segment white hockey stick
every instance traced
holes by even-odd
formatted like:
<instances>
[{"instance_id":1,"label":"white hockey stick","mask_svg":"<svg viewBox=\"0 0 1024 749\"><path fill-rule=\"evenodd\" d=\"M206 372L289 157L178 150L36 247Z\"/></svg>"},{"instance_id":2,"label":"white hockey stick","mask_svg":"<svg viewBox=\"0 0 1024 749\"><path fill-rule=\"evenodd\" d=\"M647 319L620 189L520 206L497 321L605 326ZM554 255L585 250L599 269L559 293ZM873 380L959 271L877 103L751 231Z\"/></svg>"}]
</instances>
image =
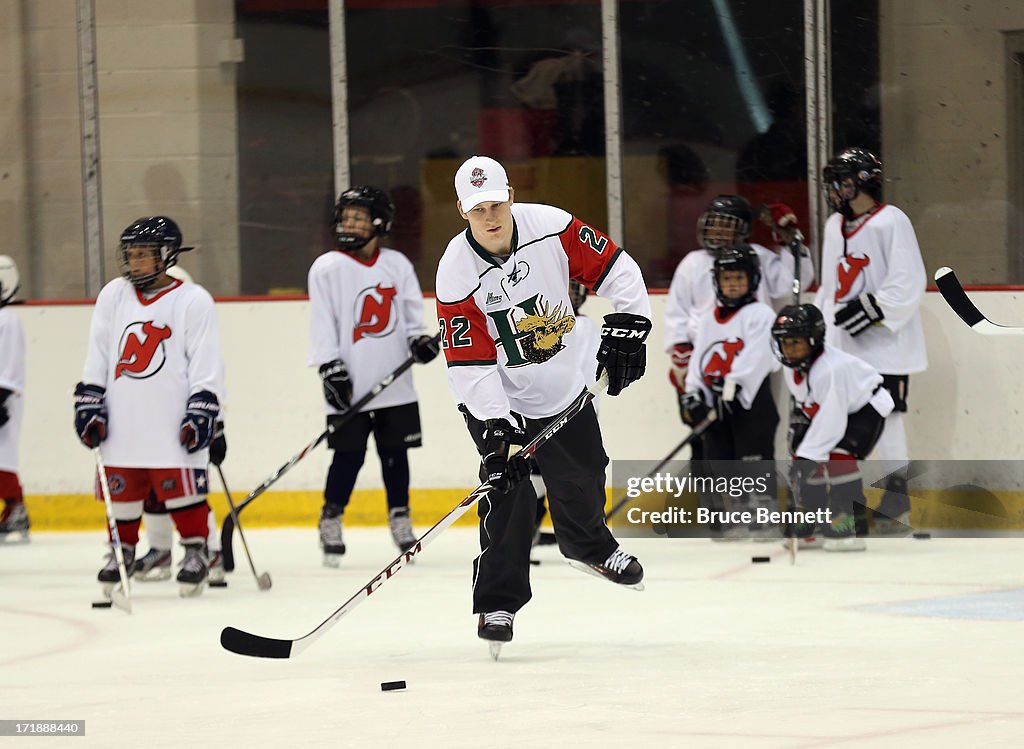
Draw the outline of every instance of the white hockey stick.
<instances>
[{"instance_id":1,"label":"white hockey stick","mask_svg":"<svg viewBox=\"0 0 1024 749\"><path fill-rule=\"evenodd\" d=\"M987 319L969 298L952 269L948 267L942 267L936 272L934 277L939 291L943 298L953 311L974 331L984 335L1024 335L1024 327L1009 327L996 324Z\"/></svg>"},{"instance_id":2,"label":"white hockey stick","mask_svg":"<svg viewBox=\"0 0 1024 749\"><path fill-rule=\"evenodd\" d=\"M494 490L489 483L483 483L418 539L415 546L402 553L355 593L316 628L304 636L294 639L279 639L260 636L228 626L222 630L220 643L227 650L245 656L283 659L295 657L310 646L335 624L378 590L400 571L407 567L422 550L475 504ZM589 390L585 390L565 409L550 422L519 454L528 459L572 418L581 412L607 385L606 374Z\"/></svg>"},{"instance_id":3,"label":"white hockey stick","mask_svg":"<svg viewBox=\"0 0 1024 749\"><path fill-rule=\"evenodd\" d=\"M113 551L118 567L121 587L111 590L111 603L130 614L132 611L130 595L128 584L128 576L125 565L122 547L114 514L109 485L99 447L93 449L99 480L104 501L109 530L111 535Z\"/></svg>"}]
</instances>

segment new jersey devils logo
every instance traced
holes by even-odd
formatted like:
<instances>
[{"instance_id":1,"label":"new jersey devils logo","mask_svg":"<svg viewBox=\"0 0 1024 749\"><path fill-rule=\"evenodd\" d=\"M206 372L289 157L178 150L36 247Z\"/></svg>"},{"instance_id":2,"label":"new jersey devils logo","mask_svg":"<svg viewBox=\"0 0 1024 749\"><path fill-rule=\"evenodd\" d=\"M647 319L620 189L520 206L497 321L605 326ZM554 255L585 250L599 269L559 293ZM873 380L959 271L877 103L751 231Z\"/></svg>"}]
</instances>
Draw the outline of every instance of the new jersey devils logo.
<instances>
[{"instance_id":1,"label":"new jersey devils logo","mask_svg":"<svg viewBox=\"0 0 1024 749\"><path fill-rule=\"evenodd\" d=\"M170 337L172 333L170 326L159 327L151 321L141 322L129 323L123 332L119 344L119 358L115 370L114 378L118 380L122 375L135 379L144 379L155 375L162 367L166 360L164 341Z\"/></svg>"},{"instance_id":2,"label":"new jersey devils logo","mask_svg":"<svg viewBox=\"0 0 1024 749\"><path fill-rule=\"evenodd\" d=\"M355 301L355 318L356 322L353 332L353 344L364 337L371 338L377 338L389 335L395 327L395 318L392 314L393 301L397 292L394 287L384 287L378 284L360 292Z\"/></svg>"},{"instance_id":3,"label":"new jersey devils logo","mask_svg":"<svg viewBox=\"0 0 1024 749\"><path fill-rule=\"evenodd\" d=\"M864 290L866 282L863 272L866 267L870 265L870 259L862 255L855 256L843 256L837 265L837 286L834 301L838 303L858 297Z\"/></svg>"},{"instance_id":4,"label":"new jersey devils logo","mask_svg":"<svg viewBox=\"0 0 1024 749\"><path fill-rule=\"evenodd\" d=\"M800 404L801 409L809 419L813 419L817 414L820 408L820 404L811 402L813 403L806 404L804 403Z\"/></svg>"},{"instance_id":5,"label":"new jersey devils logo","mask_svg":"<svg viewBox=\"0 0 1024 749\"><path fill-rule=\"evenodd\" d=\"M704 354L701 364L701 371L703 379L706 385L710 386L713 381L720 381L730 372L734 359L745 346L741 338L733 340L719 341L711 345Z\"/></svg>"}]
</instances>

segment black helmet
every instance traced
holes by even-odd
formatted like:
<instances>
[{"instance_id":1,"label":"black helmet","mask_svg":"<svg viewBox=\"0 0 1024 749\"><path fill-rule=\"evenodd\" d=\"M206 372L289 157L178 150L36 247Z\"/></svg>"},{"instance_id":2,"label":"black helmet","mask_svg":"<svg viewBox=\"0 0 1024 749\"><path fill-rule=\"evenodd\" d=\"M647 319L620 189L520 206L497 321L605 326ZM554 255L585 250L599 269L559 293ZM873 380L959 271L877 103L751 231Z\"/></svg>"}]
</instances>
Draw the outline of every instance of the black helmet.
<instances>
[{"instance_id":1,"label":"black helmet","mask_svg":"<svg viewBox=\"0 0 1024 749\"><path fill-rule=\"evenodd\" d=\"M395 207L389 196L382 190L369 186L354 186L342 192L335 205L333 219L336 240L335 245L337 249L351 252L360 249L374 236L382 237L389 233L394 216ZM362 206L369 210L375 233L369 237L342 232L342 219L343 209L348 206Z\"/></svg>"},{"instance_id":2,"label":"black helmet","mask_svg":"<svg viewBox=\"0 0 1024 749\"><path fill-rule=\"evenodd\" d=\"M709 203L705 211L699 219L697 236L700 246L712 250L718 250L723 247L744 243L750 234L753 214L749 201L738 195L720 195Z\"/></svg>"},{"instance_id":3,"label":"black helmet","mask_svg":"<svg viewBox=\"0 0 1024 749\"><path fill-rule=\"evenodd\" d=\"M743 244L724 248L718 252L712 268L713 282L716 295L720 304L728 308L738 308L755 300L761 277L759 256L751 246ZM734 299L725 297L721 289L719 281L719 273L724 270L741 270L746 272L748 280L748 289L746 294L740 298Z\"/></svg>"},{"instance_id":4,"label":"black helmet","mask_svg":"<svg viewBox=\"0 0 1024 749\"><path fill-rule=\"evenodd\" d=\"M578 312L585 301L588 293L588 288L578 281L570 279L568 286L568 293L570 302L574 312Z\"/></svg>"},{"instance_id":5,"label":"black helmet","mask_svg":"<svg viewBox=\"0 0 1024 749\"><path fill-rule=\"evenodd\" d=\"M826 325L821 311L813 304L787 305L778 314L771 330L773 352L783 365L806 372L815 358L823 351L826 332ZM781 342L785 338L806 338L811 351L808 356L799 360L791 360L783 354Z\"/></svg>"},{"instance_id":6,"label":"black helmet","mask_svg":"<svg viewBox=\"0 0 1024 749\"><path fill-rule=\"evenodd\" d=\"M832 208L848 217L852 217L848 201L857 196L844 197L841 188L842 181L847 178L852 180L857 192L864 191L877 201L881 199L882 189L882 163L871 151L857 147L851 147L842 151L828 161L823 170L823 187L827 201Z\"/></svg>"},{"instance_id":7,"label":"black helmet","mask_svg":"<svg viewBox=\"0 0 1024 749\"><path fill-rule=\"evenodd\" d=\"M123 276L140 290L148 288L162 273L175 264L178 254L194 248L182 246L182 234L177 224L172 219L162 216L138 218L120 234L119 259ZM152 247L154 256L161 260L156 271L140 276L132 276L128 260L128 249L137 246Z\"/></svg>"}]
</instances>

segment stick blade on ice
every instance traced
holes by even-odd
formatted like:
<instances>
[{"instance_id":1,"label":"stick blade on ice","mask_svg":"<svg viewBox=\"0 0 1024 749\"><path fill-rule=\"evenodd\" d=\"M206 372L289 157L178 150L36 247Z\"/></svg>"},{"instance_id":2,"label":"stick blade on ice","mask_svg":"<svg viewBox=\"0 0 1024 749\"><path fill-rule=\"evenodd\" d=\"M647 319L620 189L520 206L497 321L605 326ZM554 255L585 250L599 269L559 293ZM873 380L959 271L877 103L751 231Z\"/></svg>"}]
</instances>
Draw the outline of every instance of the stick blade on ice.
<instances>
[{"instance_id":1,"label":"stick blade on ice","mask_svg":"<svg viewBox=\"0 0 1024 749\"><path fill-rule=\"evenodd\" d=\"M254 657L286 659L291 656L293 641L265 637L242 631L232 627L227 627L222 630L220 641L223 648L236 654Z\"/></svg>"},{"instance_id":2,"label":"stick blade on ice","mask_svg":"<svg viewBox=\"0 0 1024 749\"><path fill-rule=\"evenodd\" d=\"M942 297L954 312L973 330L984 335L1024 335L1024 328L999 325L988 320L967 295L953 270L947 267L942 267L935 273L935 281Z\"/></svg>"}]
</instances>

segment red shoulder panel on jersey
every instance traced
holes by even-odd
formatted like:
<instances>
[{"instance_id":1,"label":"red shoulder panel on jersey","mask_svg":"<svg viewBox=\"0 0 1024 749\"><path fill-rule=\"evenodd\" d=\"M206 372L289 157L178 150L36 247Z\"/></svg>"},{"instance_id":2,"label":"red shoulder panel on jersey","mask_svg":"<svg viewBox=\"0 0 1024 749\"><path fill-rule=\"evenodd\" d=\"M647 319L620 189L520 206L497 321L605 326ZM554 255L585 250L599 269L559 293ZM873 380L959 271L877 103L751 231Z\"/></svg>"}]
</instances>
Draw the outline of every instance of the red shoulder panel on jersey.
<instances>
[{"instance_id":1,"label":"red shoulder panel on jersey","mask_svg":"<svg viewBox=\"0 0 1024 749\"><path fill-rule=\"evenodd\" d=\"M578 280L589 289L594 290L600 285L621 249L606 235L574 217L572 221L559 235L562 246L568 258L570 278Z\"/></svg>"},{"instance_id":2,"label":"red shoulder panel on jersey","mask_svg":"<svg viewBox=\"0 0 1024 749\"><path fill-rule=\"evenodd\" d=\"M497 363L496 345L488 332L486 318L476 303L474 297L470 296L458 302L448 303L437 300L437 311L442 347L448 366L492 365Z\"/></svg>"}]
</instances>

